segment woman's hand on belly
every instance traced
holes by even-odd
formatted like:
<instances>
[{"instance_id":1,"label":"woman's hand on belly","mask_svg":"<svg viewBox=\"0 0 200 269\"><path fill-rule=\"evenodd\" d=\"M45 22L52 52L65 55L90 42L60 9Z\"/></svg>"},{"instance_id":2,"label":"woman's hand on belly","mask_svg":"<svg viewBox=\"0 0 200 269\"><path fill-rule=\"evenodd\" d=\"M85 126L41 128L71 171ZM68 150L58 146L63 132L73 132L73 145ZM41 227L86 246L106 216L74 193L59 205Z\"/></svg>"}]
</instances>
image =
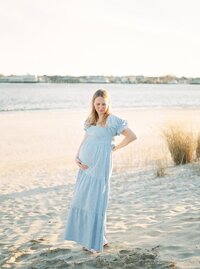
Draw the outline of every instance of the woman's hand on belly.
<instances>
[{"instance_id":1,"label":"woman's hand on belly","mask_svg":"<svg viewBox=\"0 0 200 269\"><path fill-rule=\"evenodd\" d=\"M88 166L84 164L80 164L80 168L84 170L85 170L89 168Z\"/></svg>"},{"instance_id":2,"label":"woman's hand on belly","mask_svg":"<svg viewBox=\"0 0 200 269\"><path fill-rule=\"evenodd\" d=\"M79 167L83 170L85 170L89 168L87 165L82 163L79 158L76 158L75 161Z\"/></svg>"}]
</instances>

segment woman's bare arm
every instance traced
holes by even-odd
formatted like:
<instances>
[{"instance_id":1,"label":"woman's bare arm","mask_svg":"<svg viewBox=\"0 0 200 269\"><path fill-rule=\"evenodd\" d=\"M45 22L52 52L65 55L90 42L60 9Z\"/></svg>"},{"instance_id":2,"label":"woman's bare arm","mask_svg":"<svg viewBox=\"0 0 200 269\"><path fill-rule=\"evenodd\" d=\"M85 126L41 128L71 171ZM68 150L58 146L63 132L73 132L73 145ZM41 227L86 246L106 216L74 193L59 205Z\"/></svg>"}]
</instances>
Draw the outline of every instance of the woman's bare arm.
<instances>
[{"instance_id":1,"label":"woman's bare arm","mask_svg":"<svg viewBox=\"0 0 200 269\"><path fill-rule=\"evenodd\" d=\"M117 145L113 148L113 151L115 151L126 146L127 145L137 139L137 137L135 133L129 128L126 128L121 134L125 136L125 138Z\"/></svg>"}]
</instances>

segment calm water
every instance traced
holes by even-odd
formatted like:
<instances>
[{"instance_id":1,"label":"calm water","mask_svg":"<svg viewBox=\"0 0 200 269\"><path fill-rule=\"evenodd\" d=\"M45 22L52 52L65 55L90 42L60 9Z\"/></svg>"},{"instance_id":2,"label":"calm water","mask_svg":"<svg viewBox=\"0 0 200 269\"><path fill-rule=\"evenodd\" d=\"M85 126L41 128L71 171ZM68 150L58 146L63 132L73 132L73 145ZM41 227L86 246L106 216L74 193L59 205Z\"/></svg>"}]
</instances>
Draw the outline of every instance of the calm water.
<instances>
[{"instance_id":1,"label":"calm water","mask_svg":"<svg viewBox=\"0 0 200 269\"><path fill-rule=\"evenodd\" d=\"M138 84L134 85L126 84L16 84L4 84L0 83L0 112L7 111L39 110L60 109L83 109L88 107L88 102L90 102L92 94L99 88L105 88L109 90L111 96L113 108L143 108L152 107L156 108L163 107L193 107L195 108L200 107L200 85L154 85Z\"/></svg>"}]
</instances>

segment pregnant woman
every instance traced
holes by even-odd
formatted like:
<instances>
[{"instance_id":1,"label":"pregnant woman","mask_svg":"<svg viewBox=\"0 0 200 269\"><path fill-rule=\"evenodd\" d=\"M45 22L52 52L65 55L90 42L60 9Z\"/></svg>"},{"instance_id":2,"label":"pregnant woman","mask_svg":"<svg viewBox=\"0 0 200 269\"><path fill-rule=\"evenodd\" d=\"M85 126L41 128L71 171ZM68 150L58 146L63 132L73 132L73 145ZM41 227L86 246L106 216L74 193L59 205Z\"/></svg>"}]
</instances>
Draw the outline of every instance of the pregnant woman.
<instances>
[{"instance_id":1,"label":"pregnant woman","mask_svg":"<svg viewBox=\"0 0 200 269\"><path fill-rule=\"evenodd\" d=\"M108 244L106 237L106 211L108 202L110 186L110 178L112 171L112 153L117 150L127 145L136 139L136 135L134 133L128 126L127 121L111 113L110 108L110 102L109 93L105 90L97 90L94 94L92 100L92 108L90 114L84 123L85 136L78 150L77 155L75 160L79 168L73 197L68 214L64 237L65 240L70 240L82 245L84 249L94 253L103 252L103 247ZM121 134L125 137L118 145L114 145L114 137Z\"/></svg>"}]
</instances>

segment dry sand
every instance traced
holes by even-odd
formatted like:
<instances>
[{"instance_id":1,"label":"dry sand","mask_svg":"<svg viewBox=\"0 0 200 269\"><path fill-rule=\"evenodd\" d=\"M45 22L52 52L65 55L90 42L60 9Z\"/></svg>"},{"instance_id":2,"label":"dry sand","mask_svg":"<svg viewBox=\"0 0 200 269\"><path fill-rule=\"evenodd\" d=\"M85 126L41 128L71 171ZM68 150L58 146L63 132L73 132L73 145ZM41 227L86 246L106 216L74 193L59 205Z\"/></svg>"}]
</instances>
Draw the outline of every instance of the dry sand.
<instances>
[{"instance_id":1,"label":"dry sand","mask_svg":"<svg viewBox=\"0 0 200 269\"><path fill-rule=\"evenodd\" d=\"M113 111L128 120L130 125L138 136L138 140L128 147L117 152L114 156L114 164L115 168L111 180L111 190L107 215L107 236L109 244L102 253L96 256L82 250L82 246L70 241L63 241L63 235L67 212L72 195L77 171L73 159L83 134L82 123L88 111L41 111L0 113L0 120L1 125L0 138L0 268L151 268L200 268L200 231L199 227L200 219L200 168L198 163L177 167L171 166L170 157L162 138L160 130L169 122L175 120L183 123L195 132L199 131L200 121L200 110L164 109L127 110ZM156 159L165 159L168 163L167 176L160 178L156 178Z\"/></svg>"}]
</instances>

